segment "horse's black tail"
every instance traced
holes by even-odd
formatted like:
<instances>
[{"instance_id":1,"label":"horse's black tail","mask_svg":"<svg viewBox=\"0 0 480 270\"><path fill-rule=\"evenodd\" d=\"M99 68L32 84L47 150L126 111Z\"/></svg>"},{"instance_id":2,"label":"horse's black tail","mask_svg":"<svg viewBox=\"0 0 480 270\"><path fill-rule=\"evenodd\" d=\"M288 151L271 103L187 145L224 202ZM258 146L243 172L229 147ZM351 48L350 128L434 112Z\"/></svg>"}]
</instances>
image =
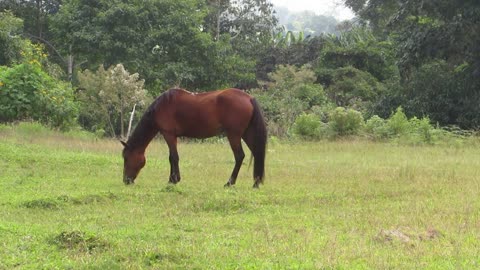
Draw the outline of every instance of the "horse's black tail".
<instances>
[{"instance_id":1,"label":"horse's black tail","mask_svg":"<svg viewBox=\"0 0 480 270\"><path fill-rule=\"evenodd\" d=\"M254 167L253 174L255 182L255 186L259 187L258 186L259 183L263 183L265 171L265 162L267 139L267 130L265 121L260 108L256 100L252 97L251 102L253 106L253 114L250 123L249 127L246 134L247 144L250 144L250 149L254 158Z\"/></svg>"}]
</instances>

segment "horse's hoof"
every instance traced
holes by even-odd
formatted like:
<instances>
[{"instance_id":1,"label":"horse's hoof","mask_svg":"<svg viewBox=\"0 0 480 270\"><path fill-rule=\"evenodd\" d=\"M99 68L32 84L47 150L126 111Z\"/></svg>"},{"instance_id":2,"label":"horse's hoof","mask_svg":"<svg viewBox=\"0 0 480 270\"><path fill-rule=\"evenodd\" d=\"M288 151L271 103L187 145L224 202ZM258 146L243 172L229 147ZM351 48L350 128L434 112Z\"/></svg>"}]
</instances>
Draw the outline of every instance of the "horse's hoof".
<instances>
[{"instance_id":1,"label":"horse's hoof","mask_svg":"<svg viewBox=\"0 0 480 270\"><path fill-rule=\"evenodd\" d=\"M233 185L229 182L227 182L224 186L224 188L228 188L232 186Z\"/></svg>"}]
</instances>

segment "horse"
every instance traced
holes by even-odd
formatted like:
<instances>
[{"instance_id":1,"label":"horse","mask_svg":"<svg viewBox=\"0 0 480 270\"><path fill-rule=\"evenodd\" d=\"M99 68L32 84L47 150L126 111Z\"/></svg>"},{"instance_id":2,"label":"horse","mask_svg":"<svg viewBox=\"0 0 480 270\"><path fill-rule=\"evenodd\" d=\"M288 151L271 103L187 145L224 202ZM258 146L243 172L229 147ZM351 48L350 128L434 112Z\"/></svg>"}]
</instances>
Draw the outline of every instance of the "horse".
<instances>
[{"instance_id":1,"label":"horse","mask_svg":"<svg viewBox=\"0 0 480 270\"><path fill-rule=\"evenodd\" d=\"M224 187L234 186L245 155L242 147L241 138L252 152L254 163L253 173L254 183L253 188L259 188L259 184L263 184L267 138L267 131L265 121L258 103L255 98L241 90L233 88L202 93L193 93L184 89L176 88L168 90L159 96L146 110L127 142L121 141L124 147L122 153L124 161L123 181L126 185L133 184L140 171L146 165L145 151L150 142L158 133L162 135L169 149L170 174L169 183L176 184L180 181L179 158L177 150L177 137L202 138L208 138L224 133L227 137L235 159L235 164L230 177Z\"/></svg>"}]
</instances>

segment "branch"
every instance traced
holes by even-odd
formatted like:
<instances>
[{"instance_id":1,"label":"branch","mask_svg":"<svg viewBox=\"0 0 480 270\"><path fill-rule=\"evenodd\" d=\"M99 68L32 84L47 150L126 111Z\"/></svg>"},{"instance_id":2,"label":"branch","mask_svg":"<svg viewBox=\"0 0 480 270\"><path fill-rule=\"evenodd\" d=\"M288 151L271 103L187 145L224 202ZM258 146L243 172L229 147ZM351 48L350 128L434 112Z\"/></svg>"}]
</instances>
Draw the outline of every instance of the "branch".
<instances>
[{"instance_id":1,"label":"branch","mask_svg":"<svg viewBox=\"0 0 480 270\"><path fill-rule=\"evenodd\" d=\"M25 35L29 38L34 39L36 39L49 46L61 59L64 63L65 64L67 64L67 62L64 58L52 44L48 41L40 37L32 35L28 33L24 33L23 35Z\"/></svg>"}]
</instances>

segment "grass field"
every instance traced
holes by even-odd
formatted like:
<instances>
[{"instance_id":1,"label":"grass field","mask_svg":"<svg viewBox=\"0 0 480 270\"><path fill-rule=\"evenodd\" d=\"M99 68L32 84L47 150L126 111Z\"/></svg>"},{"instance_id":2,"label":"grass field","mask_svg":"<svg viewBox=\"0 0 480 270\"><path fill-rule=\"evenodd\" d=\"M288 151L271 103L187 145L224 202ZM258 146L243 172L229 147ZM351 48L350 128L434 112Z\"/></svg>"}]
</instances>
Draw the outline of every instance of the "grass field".
<instances>
[{"instance_id":1,"label":"grass field","mask_svg":"<svg viewBox=\"0 0 480 270\"><path fill-rule=\"evenodd\" d=\"M182 180L176 187L167 184L169 169L166 146L158 139L148 149L146 166L133 186L124 186L121 179L122 163L119 142L62 135L26 125L22 128L0 127L0 269L471 269L480 268L480 148L478 143L466 143L453 146L405 146L357 141L341 142L269 143L265 184L258 191L251 188L253 181L246 162L240 173L236 188L223 189L233 166L233 157L227 143L180 143L179 149Z\"/></svg>"}]
</instances>

